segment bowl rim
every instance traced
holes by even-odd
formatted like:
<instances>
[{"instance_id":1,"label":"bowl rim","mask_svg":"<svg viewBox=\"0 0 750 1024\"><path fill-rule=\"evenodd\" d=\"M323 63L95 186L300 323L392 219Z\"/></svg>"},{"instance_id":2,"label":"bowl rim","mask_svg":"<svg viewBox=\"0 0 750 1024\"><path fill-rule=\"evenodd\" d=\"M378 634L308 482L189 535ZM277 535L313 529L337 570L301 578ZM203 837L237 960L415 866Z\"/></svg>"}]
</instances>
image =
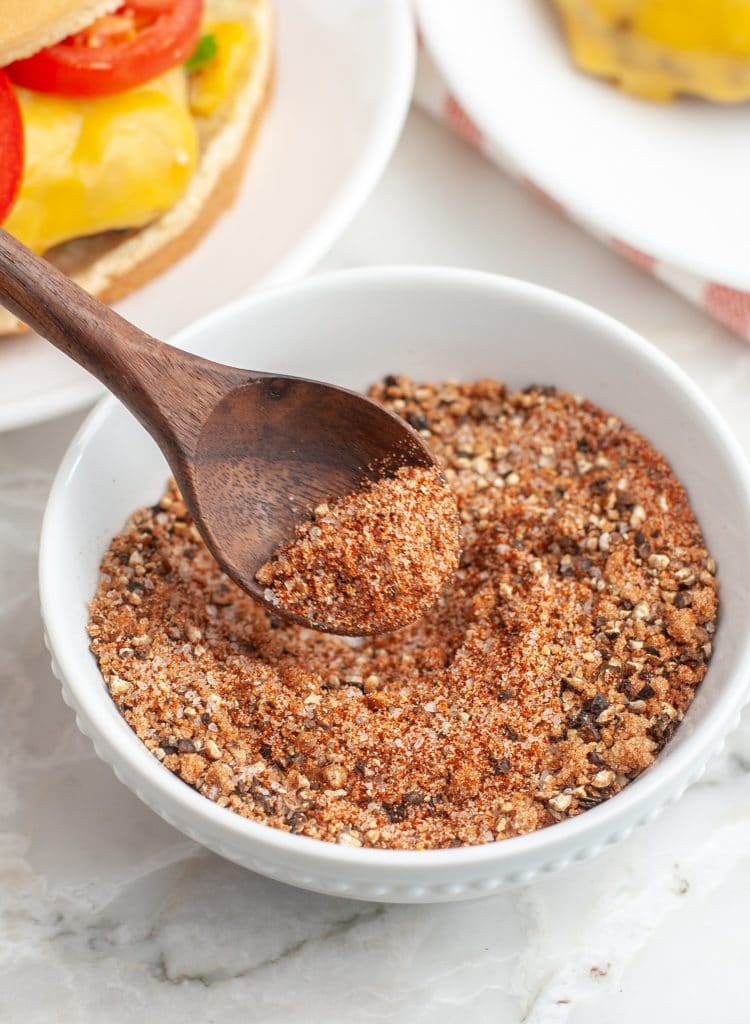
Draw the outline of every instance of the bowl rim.
<instances>
[{"instance_id":1,"label":"bowl rim","mask_svg":"<svg viewBox=\"0 0 750 1024\"><path fill-rule=\"evenodd\" d=\"M530 833L482 845L420 851L349 847L282 831L246 818L207 799L163 766L120 718L106 718L101 699L112 700L86 644L87 664L81 665L80 637L70 636L64 628L58 607L65 590L53 573L55 532L63 520L69 482L99 430L120 404L112 395L100 401L79 429L65 453L50 491L42 525L39 560L39 589L48 646L74 706L79 727L93 740L97 753L119 773L122 764L149 789L149 799L127 781L151 807L150 798L158 794L159 805L179 809L181 821L191 818L228 842L314 863L388 875L491 864L514 871L525 856L565 856L584 847L599 847L624 835L648 816L647 809L659 809L694 780L696 767L701 769L725 737L750 694L750 602L744 611L745 623L730 672L717 701L702 723L665 760L656 763L619 793L579 815ZM243 317L245 311L326 290L335 293L350 287L398 287L436 286L442 289L473 289L532 301L560 317L580 319L626 351L636 364L647 365L673 387L680 389L702 419L703 425L726 450L728 464L744 498L744 521L750 525L750 461L718 410L684 370L652 344L614 318L574 298L536 284L488 272L440 266L383 266L321 272L297 283L278 285L239 299L201 317L170 340L187 350L202 334L220 332L224 323ZM90 686L92 676L102 685ZM126 742L120 727L127 728Z\"/></svg>"}]
</instances>

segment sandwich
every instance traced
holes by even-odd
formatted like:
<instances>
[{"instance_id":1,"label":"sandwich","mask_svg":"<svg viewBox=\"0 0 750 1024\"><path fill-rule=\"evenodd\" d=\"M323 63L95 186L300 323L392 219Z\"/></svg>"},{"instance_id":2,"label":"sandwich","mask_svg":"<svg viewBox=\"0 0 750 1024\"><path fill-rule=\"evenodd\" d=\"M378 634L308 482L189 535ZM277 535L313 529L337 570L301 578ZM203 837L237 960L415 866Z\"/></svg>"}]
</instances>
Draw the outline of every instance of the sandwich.
<instances>
[{"instance_id":1,"label":"sandwich","mask_svg":"<svg viewBox=\"0 0 750 1024\"><path fill-rule=\"evenodd\" d=\"M582 70L608 79L630 94L657 101L668 101L680 94L687 94L718 102L739 102L750 98L750 0L554 0L564 23L573 59Z\"/></svg>"},{"instance_id":2,"label":"sandwich","mask_svg":"<svg viewBox=\"0 0 750 1024\"><path fill-rule=\"evenodd\" d=\"M103 301L113 301L150 280L190 250L234 199L264 108L272 71L272 11L268 0L0 0L0 225ZM0 335L25 329L11 314L0 308Z\"/></svg>"}]
</instances>

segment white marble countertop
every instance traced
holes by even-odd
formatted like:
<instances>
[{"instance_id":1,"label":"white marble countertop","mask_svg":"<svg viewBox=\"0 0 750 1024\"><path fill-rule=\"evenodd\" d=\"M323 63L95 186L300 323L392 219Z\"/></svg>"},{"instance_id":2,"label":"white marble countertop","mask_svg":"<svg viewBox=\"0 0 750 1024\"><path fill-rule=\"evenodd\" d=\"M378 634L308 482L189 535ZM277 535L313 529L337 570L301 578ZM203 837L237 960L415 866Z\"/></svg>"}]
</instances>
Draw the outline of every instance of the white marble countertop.
<instances>
[{"instance_id":1,"label":"white marble countertop","mask_svg":"<svg viewBox=\"0 0 750 1024\"><path fill-rule=\"evenodd\" d=\"M702 782L653 825L594 861L537 884L478 903L420 907L390 907L353 903L296 891L253 875L206 852L162 822L117 781L78 732L49 670L37 608L36 557L41 513L55 467L82 415L0 436L0 1019L4 1024L180 1022L423 1022L452 1024L458 1014L473 1024L623 1024L630 1021L745 1022L746 924L750 910L750 714ZM371 201L323 264L328 268L384 262L425 262L466 265L522 276L578 296L624 320L680 361L719 405L750 451L750 348L549 211L420 114L412 114L392 165Z\"/></svg>"}]
</instances>

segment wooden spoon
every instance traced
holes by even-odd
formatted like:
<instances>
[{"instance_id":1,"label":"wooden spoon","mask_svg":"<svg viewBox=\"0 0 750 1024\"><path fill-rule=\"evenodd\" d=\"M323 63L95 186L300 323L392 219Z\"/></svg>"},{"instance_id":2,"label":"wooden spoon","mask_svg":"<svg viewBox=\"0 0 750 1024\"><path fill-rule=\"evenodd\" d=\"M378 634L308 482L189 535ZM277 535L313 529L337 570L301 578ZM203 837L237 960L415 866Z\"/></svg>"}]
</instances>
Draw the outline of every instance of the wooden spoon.
<instances>
[{"instance_id":1,"label":"wooden spoon","mask_svg":"<svg viewBox=\"0 0 750 1024\"><path fill-rule=\"evenodd\" d=\"M357 491L365 483L404 466L432 467L435 461L420 437L396 416L360 394L325 383L226 366L174 348L146 334L100 302L0 228L0 303L100 380L132 412L158 444L172 470L194 522L220 567L243 589L278 615L322 631L332 629L270 605L254 575L280 545L293 537L296 525L319 503Z\"/></svg>"}]
</instances>

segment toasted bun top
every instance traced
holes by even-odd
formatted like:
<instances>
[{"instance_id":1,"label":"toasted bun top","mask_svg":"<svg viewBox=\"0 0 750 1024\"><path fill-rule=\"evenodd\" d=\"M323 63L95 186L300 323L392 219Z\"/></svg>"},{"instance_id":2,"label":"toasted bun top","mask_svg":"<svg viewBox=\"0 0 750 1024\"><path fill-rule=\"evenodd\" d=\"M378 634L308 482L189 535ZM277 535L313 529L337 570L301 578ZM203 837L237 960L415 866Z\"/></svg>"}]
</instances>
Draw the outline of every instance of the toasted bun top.
<instances>
[{"instance_id":1,"label":"toasted bun top","mask_svg":"<svg viewBox=\"0 0 750 1024\"><path fill-rule=\"evenodd\" d=\"M46 47L54 44L91 24L97 17L111 12L122 4L122 0L0 0L0 68L15 60L29 56Z\"/></svg>"}]
</instances>

